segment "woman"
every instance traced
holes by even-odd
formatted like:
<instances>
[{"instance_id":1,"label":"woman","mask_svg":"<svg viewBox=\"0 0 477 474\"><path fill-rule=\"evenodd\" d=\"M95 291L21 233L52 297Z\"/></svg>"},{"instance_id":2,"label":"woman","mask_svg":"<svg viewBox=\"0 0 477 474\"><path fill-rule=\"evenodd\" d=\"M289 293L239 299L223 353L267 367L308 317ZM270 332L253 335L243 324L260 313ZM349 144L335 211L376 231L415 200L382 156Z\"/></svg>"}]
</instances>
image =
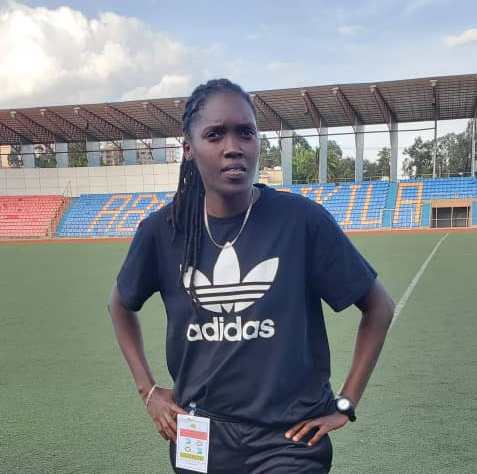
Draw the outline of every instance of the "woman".
<instances>
[{"instance_id":1,"label":"woman","mask_svg":"<svg viewBox=\"0 0 477 474\"><path fill-rule=\"evenodd\" d=\"M300 196L253 184L260 149L255 108L249 96L238 86L222 78L197 87L186 104L183 117L184 153L177 192L171 205L153 213L140 224L113 289L109 307L118 342L128 363L138 389L160 434L171 443L171 461L175 469L176 416L195 406L196 414L210 418L209 473L327 473L331 466L331 444L327 433L340 428L355 417L354 409L361 397L378 357L393 315L394 305L372 268L357 251L327 211L321 206ZM330 371L329 351L321 304L322 298L337 312L355 303L362 312L351 369L338 398L334 396L329 383ZM141 332L136 313L153 293L161 292L168 318L166 349L168 366L174 382L174 390L157 387L143 352Z\"/></svg>"}]
</instances>

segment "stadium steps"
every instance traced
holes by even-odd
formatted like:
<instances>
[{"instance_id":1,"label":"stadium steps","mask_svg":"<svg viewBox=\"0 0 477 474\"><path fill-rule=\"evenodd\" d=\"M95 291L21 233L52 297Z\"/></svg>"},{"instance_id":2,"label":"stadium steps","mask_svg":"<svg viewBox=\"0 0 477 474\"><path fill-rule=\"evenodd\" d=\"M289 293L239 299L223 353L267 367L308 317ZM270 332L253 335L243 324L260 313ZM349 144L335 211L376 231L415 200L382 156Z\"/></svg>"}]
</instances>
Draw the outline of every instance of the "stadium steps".
<instances>
[{"instance_id":1,"label":"stadium steps","mask_svg":"<svg viewBox=\"0 0 477 474\"><path fill-rule=\"evenodd\" d=\"M56 236L61 237L128 237L133 235L139 222L151 212L169 202L174 193L124 193L122 194L88 194L69 201L61 196L5 196L0 199L0 238L9 238L48 237L58 222ZM311 185L302 186L294 185L284 189L288 191L300 194L323 205L346 230L371 229L389 226L407 228L429 225L431 203L433 199L465 199L473 201L471 224L477 226L477 178L447 178L432 180L410 180L393 183L378 181L358 183ZM393 207L396 211L391 216Z\"/></svg>"},{"instance_id":2,"label":"stadium steps","mask_svg":"<svg viewBox=\"0 0 477 474\"><path fill-rule=\"evenodd\" d=\"M429 226L431 217L432 201L442 199L465 199L475 201L472 205L472 225L477 225L476 213L477 213L475 202L477 199L477 179L470 177L457 177L455 178L443 178L411 180L400 181L399 183L393 221L393 227L407 228Z\"/></svg>"},{"instance_id":3,"label":"stadium steps","mask_svg":"<svg viewBox=\"0 0 477 474\"><path fill-rule=\"evenodd\" d=\"M57 223L61 217L62 211L67 204L67 199L62 196L52 195L34 195L30 196L0 196L0 238L42 238L54 235Z\"/></svg>"},{"instance_id":4,"label":"stadium steps","mask_svg":"<svg viewBox=\"0 0 477 474\"><path fill-rule=\"evenodd\" d=\"M173 193L133 193L129 194L102 194L82 195L71 203L58 227L57 237L127 237L133 235L139 222L151 212L161 206L169 202L173 198ZM335 218L342 226L346 219L346 228L353 229L366 229L380 227L380 220L388 192L389 182L366 182L364 183L349 183L338 186L332 183L321 185L292 186L280 189L300 194L323 205ZM362 209L366 204L367 210L364 214Z\"/></svg>"}]
</instances>

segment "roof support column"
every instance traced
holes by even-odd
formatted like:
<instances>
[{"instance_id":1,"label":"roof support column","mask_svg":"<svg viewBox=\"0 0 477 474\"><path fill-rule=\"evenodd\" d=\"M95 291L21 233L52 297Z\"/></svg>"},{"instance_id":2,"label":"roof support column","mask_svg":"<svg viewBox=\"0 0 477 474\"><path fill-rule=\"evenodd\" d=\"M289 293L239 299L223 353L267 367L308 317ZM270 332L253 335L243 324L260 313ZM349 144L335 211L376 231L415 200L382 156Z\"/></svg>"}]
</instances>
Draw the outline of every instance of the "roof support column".
<instances>
[{"instance_id":1,"label":"roof support column","mask_svg":"<svg viewBox=\"0 0 477 474\"><path fill-rule=\"evenodd\" d=\"M398 122L392 121L389 128L391 153L390 160L390 181L397 182L398 178Z\"/></svg>"},{"instance_id":2,"label":"roof support column","mask_svg":"<svg viewBox=\"0 0 477 474\"><path fill-rule=\"evenodd\" d=\"M21 152L23 163L23 167L26 168L35 168L35 162L34 145L32 144L22 144L21 147Z\"/></svg>"},{"instance_id":3,"label":"roof support column","mask_svg":"<svg viewBox=\"0 0 477 474\"><path fill-rule=\"evenodd\" d=\"M433 178L435 179L437 176L437 154L438 150L437 133L437 121L439 117L439 97L437 88L438 82L437 80L429 80L432 88L432 92L433 98L432 102L434 121L434 131L433 154Z\"/></svg>"},{"instance_id":4,"label":"roof support column","mask_svg":"<svg viewBox=\"0 0 477 474\"><path fill-rule=\"evenodd\" d=\"M390 135L391 156L390 163L390 181L397 181L398 144L398 125L396 115L387 102L376 85L370 86L370 90L381 113L383 119L387 125Z\"/></svg>"},{"instance_id":5,"label":"roof support column","mask_svg":"<svg viewBox=\"0 0 477 474\"><path fill-rule=\"evenodd\" d=\"M363 166L364 144L364 126L363 121L346 96L339 87L333 87L331 90L337 101L340 105L343 111L348 118L351 126L352 126L354 131L356 152L355 165L355 182L361 182L363 178Z\"/></svg>"},{"instance_id":6,"label":"roof support column","mask_svg":"<svg viewBox=\"0 0 477 474\"><path fill-rule=\"evenodd\" d=\"M253 181L253 183L259 183L260 181L260 151L258 156L255 170ZM259 139L260 141L260 138Z\"/></svg>"},{"instance_id":7,"label":"roof support column","mask_svg":"<svg viewBox=\"0 0 477 474\"><path fill-rule=\"evenodd\" d=\"M328 163L327 165L328 149L328 127L321 127L320 131L319 140L319 183L323 184L327 183L327 169Z\"/></svg>"},{"instance_id":8,"label":"roof support column","mask_svg":"<svg viewBox=\"0 0 477 474\"><path fill-rule=\"evenodd\" d=\"M55 143L55 155L57 164L57 168L67 168L69 165L68 148L68 144L66 143L57 143L59 142Z\"/></svg>"},{"instance_id":9,"label":"roof support column","mask_svg":"<svg viewBox=\"0 0 477 474\"><path fill-rule=\"evenodd\" d=\"M475 116L472 120L472 137L471 158L471 176L475 178L477 178L477 162L476 149L477 127L477 119Z\"/></svg>"},{"instance_id":10,"label":"roof support column","mask_svg":"<svg viewBox=\"0 0 477 474\"><path fill-rule=\"evenodd\" d=\"M88 166L91 167L98 167L100 166L101 158L100 146L99 142L95 141L89 141L89 139L86 143L86 147Z\"/></svg>"},{"instance_id":11,"label":"roof support column","mask_svg":"<svg viewBox=\"0 0 477 474\"><path fill-rule=\"evenodd\" d=\"M364 144L364 125L360 124L356 124L354 128L355 132L355 145L356 149L355 172L355 182L362 182L363 178L363 166Z\"/></svg>"},{"instance_id":12,"label":"roof support column","mask_svg":"<svg viewBox=\"0 0 477 474\"><path fill-rule=\"evenodd\" d=\"M166 138L152 137L151 150L153 159L153 163L166 163Z\"/></svg>"},{"instance_id":13,"label":"roof support column","mask_svg":"<svg viewBox=\"0 0 477 474\"><path fill-rule=\"evenodd\" d=\"M293 132L289 130L282 130L280 138L281 148L281 155L282 177L282 183L284 186L288 186L292 185L292 169L293 147Z\"/></svg>"},{"instance_id":14,"label":"roof support column","mask_svg":"<svg viewBox=\"0 0 477 474\"><path fill-rule=\"evenodd\" d=\"M123 151L124 163L127 165L133 165L137 164L137 144L136 139L123 139L122 143L123 147Z\"/></svg>"},{"instance_id":15,"label":"roof support column","mask_svg":"<svg viewBox=\"0 0 477 474\"><path fill-rule=\"evenodd\" d=\"M312 98L306 90L302 90L301 94L304 101L305 109L305 113L310 114L313 123L319 135L319 182L322 184L327 183L327 169L328 147L328 128L326 120L325 120L315 104Z\"/></svg>"},{"instance_id":16,"label":"roof support column","mask_svg":"<svg viewBox=\"0 0 477 474\"><path fill-rule=\"evenodd\" d=\"M436 172L437 154L437 119L435 119L434 122L434 130L433 149L433 159L432 161L433 175L434 180L437 176Z\"/></svg>"}]
</instances>

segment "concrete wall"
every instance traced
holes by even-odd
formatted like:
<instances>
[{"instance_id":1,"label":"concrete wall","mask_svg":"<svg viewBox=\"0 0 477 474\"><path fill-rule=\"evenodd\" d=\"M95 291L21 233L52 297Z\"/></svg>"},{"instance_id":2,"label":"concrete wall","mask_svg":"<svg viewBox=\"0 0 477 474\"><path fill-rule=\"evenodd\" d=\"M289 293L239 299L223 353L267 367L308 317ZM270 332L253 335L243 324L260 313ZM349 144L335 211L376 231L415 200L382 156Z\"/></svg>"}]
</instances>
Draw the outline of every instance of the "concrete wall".
<instances>
[{"instance_id":1,"label":"concrete wall","mask_svg":"<svg viewBox=\"0 0 477 474\"><path fill-rule=\"evenodd\" d=\"M177 187L180 164L176 163L161 164L116 166L69 168L40 168L0 169L0 195L62 194L67 186L70 185L73 198L82 194L96 193L149 192L174 191Z\"/></svg>"}]
</instances>

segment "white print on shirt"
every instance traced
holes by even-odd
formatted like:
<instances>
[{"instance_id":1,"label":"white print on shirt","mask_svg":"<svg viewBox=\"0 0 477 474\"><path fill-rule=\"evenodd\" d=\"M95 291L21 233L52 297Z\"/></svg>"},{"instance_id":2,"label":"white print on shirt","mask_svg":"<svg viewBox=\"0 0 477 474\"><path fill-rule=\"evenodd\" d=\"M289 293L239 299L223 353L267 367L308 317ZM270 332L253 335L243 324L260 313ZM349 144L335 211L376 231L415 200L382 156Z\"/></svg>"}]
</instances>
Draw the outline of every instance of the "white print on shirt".
<instances>
[{"instance_id":1,"label":"white print on shirt","mask_svg":"<svg viewBox=\"0 0 477 474\"><path fill-rule=\"evenodd\" d=\"M256 265L241 281L239 260L233 246L227 243L218 256L213 272L213 284L199 269L194 272L194 287L199 303L203 308L216 313L237 313L251 306L269 290L275 278L279 262L278 257L268 259ZM189 290L191 281L192 267L189 267L183 278L184 287Z\"/></svg>"},{"instance_id":2,"label":"white print on shirt","mask_svg":"<svg viewBox=\"0 0 477 474\"><path fill-rule=\"evenodd\" d=\"M275 334L275 325L274 321L270 319L266 319L262 321L248 321L243 324L241 316L236 316L234 322L225 322L223 317L213 317L211 322L206 323L202 325L198 324L189 324L187 332L187 339L190 341L204 340L209 341L234 341L249 340L259 338L272 338Z\"/></svg>"},{"instance_id":3,"label":"white print on shirt","mask_svg":"<svg viewBox=\"0 0 477 474\"><path fill-rule=\"evenodd\" d=\"M251 306L269 290L275 278L278 269L279 261L278 257L268 259L259 263L241 280L239 259L233 247L228 241L218 256L213 272L213 284L198 268L194 274L194 290L200 305L205 309L211 312L230 315L240 312ZM225 321L223 316L212 318L212 322L208 322L202 325L198 324L190 324L187 331L187 340L192 341L202 340L213 341L238 341L259 338L272 338L275 333L275 324L273 320L253 321L242 322L241 316L235 316L235 321ZM192 267L189 267L183 278L184 286L188 292L191 284Z\"/></svg>"}]
</instances>

